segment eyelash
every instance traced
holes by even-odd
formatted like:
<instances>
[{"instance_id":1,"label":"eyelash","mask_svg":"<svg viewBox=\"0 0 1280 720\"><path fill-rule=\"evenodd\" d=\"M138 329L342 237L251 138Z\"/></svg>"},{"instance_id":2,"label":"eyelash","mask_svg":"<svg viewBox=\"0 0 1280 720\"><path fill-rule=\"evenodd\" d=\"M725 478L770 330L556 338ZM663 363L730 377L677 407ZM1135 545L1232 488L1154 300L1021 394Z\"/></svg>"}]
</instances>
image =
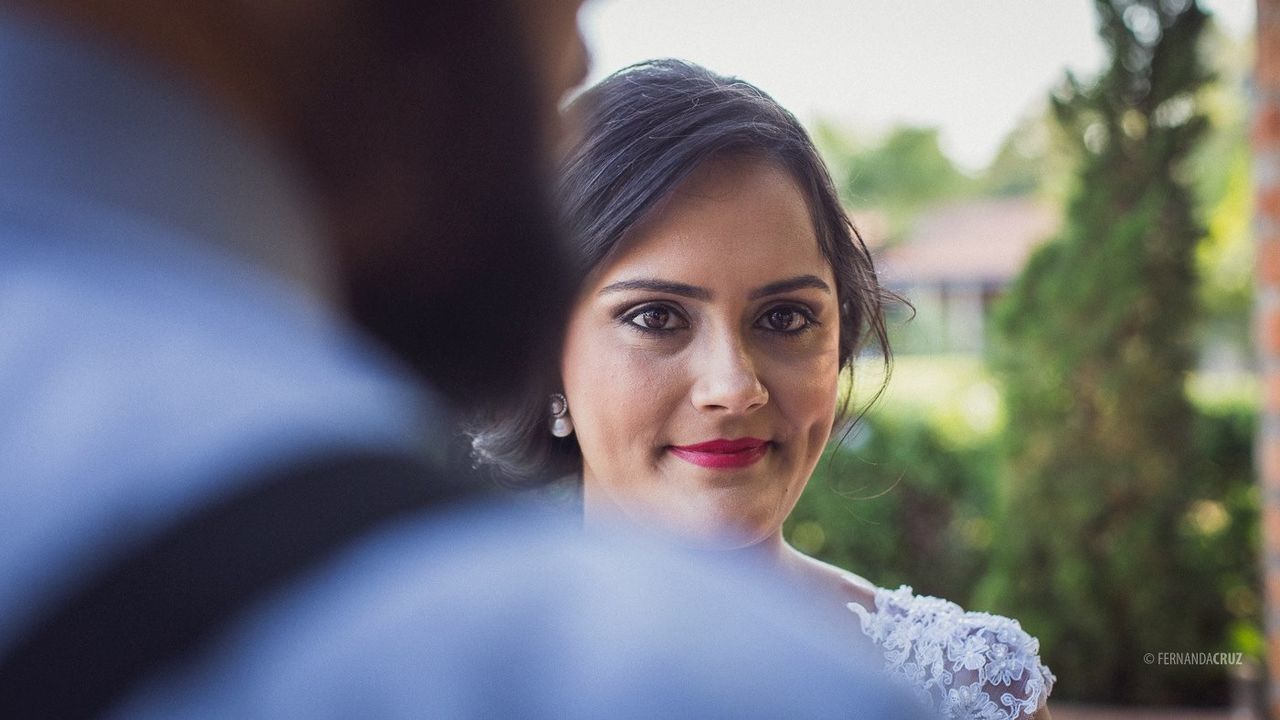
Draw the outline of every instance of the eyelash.
<instances>
[{"instance_id":1,"label":"eyelash","mask_svg":"<svg viewBox=\"0 0 1280 720\"><path fill-rule=\"evenodd\" d=\"M645 335L654 336L664 336L669 335L677 330L684 329L683 327L662 329L663 328L650 328L634 321L645 313L655 311L665 311L679 318L687 325L688 321L683 312L670 304L662 303L646 303L639 306L633 306L629 309L618 314L617 319L619 323Z\"/></svg>"},{"instance_id":2,"label":"eyelash","mask_svg":"<svg viewBox=\"0 0 1280 720\"><path fill-rule=\"evenodd\" d=\"M672 305L664 303L647 303L640 306L635 306L617 316L618 322L642 334L653 336L667 336L679 330L687 328L688 320L682 311ZM782 303L766 309L760 316L761 320L770 314L782 310L789 310L797 313L807 321L802 327L792 330L776 330L768 328L760 328L767 332L787 338L794 338L822 325L811 310L803 305L792 303ZM685 327L667 328L650 328L635 322L639 316L655 310L667 311L685 323Z\"/></svg>"},{"instance_id":3,"label":"eyelash","mask_svg":"<svg viewBox=\"0 0 1280 720\"><path fill-rule=\"evenodd\" d=\"M798 304L784 303L770 307L762 313L761 319L774 312L781 310L786 310L798 313L805 321L804 325L793 330L779 330L767 329L767 331L787 337L795 337L805 333L821 325L812 311L808 307Z\"/></svg>"}]
</instances>

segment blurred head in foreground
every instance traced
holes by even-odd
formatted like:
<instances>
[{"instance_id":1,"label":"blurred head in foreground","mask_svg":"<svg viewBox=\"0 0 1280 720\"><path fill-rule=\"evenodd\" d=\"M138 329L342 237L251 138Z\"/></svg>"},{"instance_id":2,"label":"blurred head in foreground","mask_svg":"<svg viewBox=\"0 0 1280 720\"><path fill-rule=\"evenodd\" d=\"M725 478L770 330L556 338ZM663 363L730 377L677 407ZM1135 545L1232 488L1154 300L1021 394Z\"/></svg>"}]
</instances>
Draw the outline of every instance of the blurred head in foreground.
<instances>
[{"instance_id":1,"label":"blurred head in foreground","mask_svg":"<svg viewBox=\"0 0 1280 720\"><path fill-rule=\"evenodd\" d=\"M541 357L552 344L553 326L542 319L554 317L565 301L562 264L545 195L548 148L556 141L557 102L585 73L586 55L575 19L582 0L471 0L467 2L296 0L194 0L182 3L127 0L18 2L21 9L71 25L141 55L235 113L300 168L329 224L338 262L336 282L346 306L358 321L455 399L502 391L521 379L526 361Z\"/></svg>"},{"instance_id":2,"label":"blurred head in foreground","mask_svg":"<svg viewBox=\"0 0 1280 720\"><path fill-rule=\"evenodd\" d=\"M699 544L733 548L780 538L781 526L808 479L843 409L838 406L838 378L870 335L887 351L880 289L868 252L838 201L831 179L813 144L794 116L753 85L681 61L654 61L623 70L582 94L571 110L583 133L566 157L560 189L576 246L580 285L568 322L558 373L545 379L519 408L479 431L474 443L481 456L514 473L581 473L586 519L617 516L673 530ZM557 436L548 429L549 412L566 405Z\"/></svg>"},{"instance_id":3,"label":"blurred head in foreground","mask_svg":"<svg viewBox=\"0 0 1280 720\"><path fill-rule=\"evenodd\" d=\"M527 513L451 503L430 448L441 443L433 405L415 382L332 313L325 285L295 275L285 244L304 246L306 259L337 250L333 276L355 316L438 387L461 399L514 381L559 324L562 271L540 185L557 97L582 71L571 2L474 0L415 3L264 0L53 0L26 8L45 23L0 10L0 258L0 323L6 328L0 386L7 388L0 462L0 519L8 552L0 554L0 705L23 717L528 717L834 717L893 701L780 586L731 609L729 589L748 584L636 543L587 543L575 530ZM391 483L417 498L383 492Z\"/></svg>"}]
</instances>

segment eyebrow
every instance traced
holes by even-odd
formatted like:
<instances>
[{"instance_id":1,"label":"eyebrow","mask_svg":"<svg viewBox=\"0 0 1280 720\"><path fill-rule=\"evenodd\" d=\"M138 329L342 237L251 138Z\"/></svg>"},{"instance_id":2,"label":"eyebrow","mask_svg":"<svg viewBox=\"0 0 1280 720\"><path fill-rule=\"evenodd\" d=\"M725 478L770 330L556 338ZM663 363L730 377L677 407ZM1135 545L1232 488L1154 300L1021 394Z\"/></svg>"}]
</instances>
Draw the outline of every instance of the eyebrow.
<instances>
[{"instance_id":1,"label":"eyebrow","mask_svg":"<svg viewBox=\"0 0 1280 720\"><path fill-rule=\"evenodd\" d=\"M612 292L635 290L645 290L670 294L701 300L708 301L712 298L711 292L707 289L683 283L647 278L634 279L619 281L602 288L599 294L604 294Z\"/></svg>"},{"instance_id":2,"label":"eyebrow","mask_svg":"<svg viewBox=\"0 0 1280 720\"><path fill-rule=\"evenodd\" d=\"M708 301L712 299L712 293L707 289L683 283L649 278L637 278L613 283L601 289L600 294L623 291L638 290L666 293L699 300ZM748 298L752 300L800 289L816 289L831 293L830 287L826 282L814 275L803 275L771 283L752 291Z\"/></svg>"},{"instance_id":3,"label":"eyebrow","mask_svg":"<svg viewBox=\"0 0 1280 720\"><path fill-rule=\"evenodd\" d=\"M768 296L792 291L800 289L817 289L828 293L832 291L826 282L814 275L802 275L768 284L751 292L749 296L750 301Z\"/></svg>"}]
</instances>

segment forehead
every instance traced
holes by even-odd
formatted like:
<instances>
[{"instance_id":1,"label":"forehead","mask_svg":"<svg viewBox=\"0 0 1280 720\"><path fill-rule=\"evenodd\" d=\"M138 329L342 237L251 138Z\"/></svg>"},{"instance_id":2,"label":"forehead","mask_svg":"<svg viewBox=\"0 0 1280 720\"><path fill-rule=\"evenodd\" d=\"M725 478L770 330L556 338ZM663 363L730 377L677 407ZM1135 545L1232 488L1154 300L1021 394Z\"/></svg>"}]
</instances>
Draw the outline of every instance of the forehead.
<instances>
[{"instance_id":1,"label":"forehead","mask_svg":"<svg viewBox=\"0 0 1280 720\"><path fill-rule=\"evenodd\" d=\"M661 276L710 286L734 283L763 283L785 276L811 274L831 280L831 268L820 249L808 203L792 175L776 163L757 158L713 158L699 167L626 238L618 254L599 272L599 285L611 282L623 275Z\"/></svg>"}]
</instances>

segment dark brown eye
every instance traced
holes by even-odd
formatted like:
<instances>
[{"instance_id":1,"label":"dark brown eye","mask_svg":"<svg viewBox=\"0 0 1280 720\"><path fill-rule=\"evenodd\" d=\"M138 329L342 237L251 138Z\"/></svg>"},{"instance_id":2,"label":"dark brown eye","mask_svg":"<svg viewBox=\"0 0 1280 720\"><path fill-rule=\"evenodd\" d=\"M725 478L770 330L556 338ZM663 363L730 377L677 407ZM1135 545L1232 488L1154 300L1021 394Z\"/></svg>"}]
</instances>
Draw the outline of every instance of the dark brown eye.
<instances>
[{"instance_id":1,"label":"dark brown eye","mask_svg":"<svg viewBox=\"0 0 1280 720\"><path fill-rule=\"evenodd\" d=\"M672 309L658 305L652 305L635 310L626 317L626 321L645 330L661 331L674 330L681 326L681 319Z\"/></svg>"},{"instance_id":2,"label":"dark brown eye","mask_svg":"<svg viewBox=\"0 0 1280 720\"><path fill-rule=\"evenodd\" d=\"M815 324L815 319L801 308L789 306L779 306L765 312L761 319L757 322L757 326L773 332L792 334L796 334Z\"/></svg>"},{"instance_id":3,"label":"dark brown eye","mask_svg":"<svg viewBox=\"0 0 1280 720\"><path fill-rule=\"evenodd\" d=\"M651 329L662 329L666 327L670 317L669 311L659 308L654 308L641 313L639 317L645 326Z\"/></svg>"},{"instance_id":4,"label":"dark brown eye","mask_svg":"<svg viewBox=\"0 0 1280 720\"><path fill-rule=\"evenodd\" d=\"M789 309L778 309L771 311L768 315L768 322L771 328L780 331L784 331L793 330L799 324L798 321L802 320L801 316L793 310Z\"/></svg>"}]
</instances>

